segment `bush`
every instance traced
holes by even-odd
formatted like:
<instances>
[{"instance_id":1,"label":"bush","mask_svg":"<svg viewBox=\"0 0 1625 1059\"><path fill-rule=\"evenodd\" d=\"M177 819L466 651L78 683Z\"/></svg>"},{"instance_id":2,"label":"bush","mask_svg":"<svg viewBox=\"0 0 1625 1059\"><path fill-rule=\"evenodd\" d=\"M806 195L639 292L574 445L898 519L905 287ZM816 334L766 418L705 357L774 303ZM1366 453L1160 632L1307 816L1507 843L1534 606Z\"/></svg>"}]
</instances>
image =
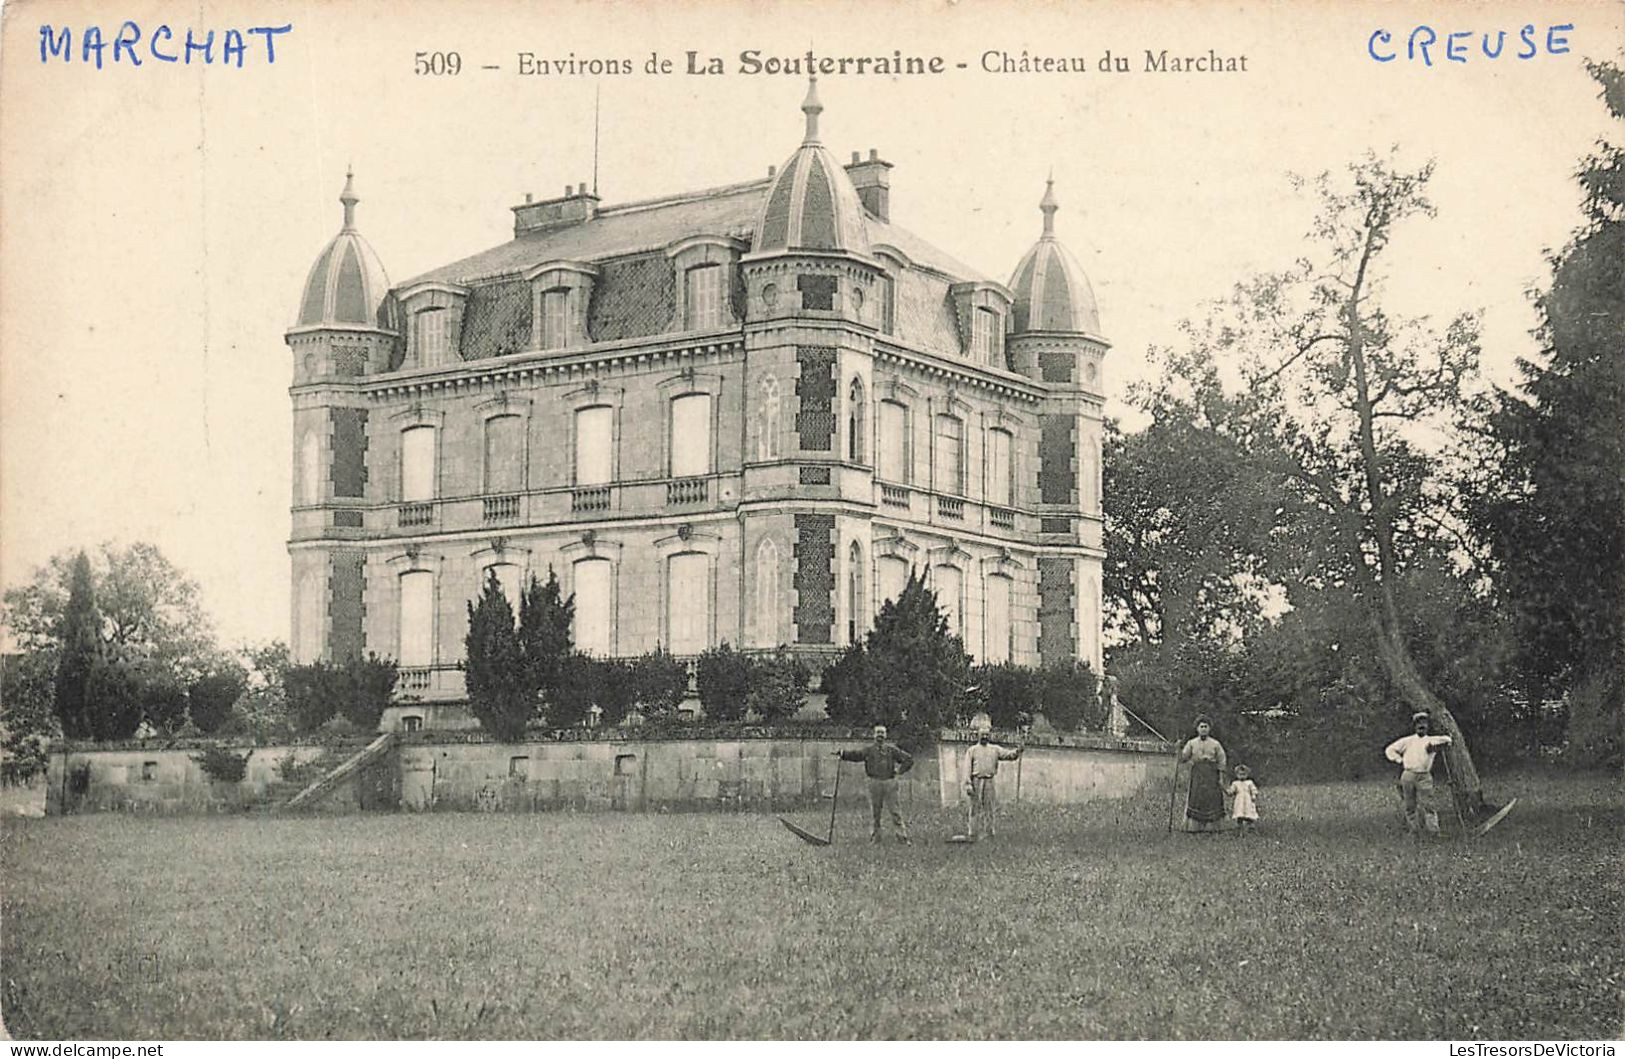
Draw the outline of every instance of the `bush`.
<instances>
[{"instance_id":1,"label":"bush","mask_svg":"<svg viewBox=\"0 0 1625 1059\"><path fill-rule=\"evenodd\" d=\"M601 722L605 725L618 725L625 719L636 701L637 689L633 666L623 661L613 659L591 660L596 671L594 701L602 711Z\"/></svg>"},{"instance_id":2,"label":"bush","mask_svg":"<svg viewBox=\"0 0 1625 1059\"><path fill-rule=\"evenodd\" d=\"M359 730L375 731L383 711L389 704L397 676L397 663L369 654L366 659L351 658L340 666L319 661L306 665L289 667L283 679L288 713L297 732L312 732L340 714Z\"/></svg>"},{"instance_id":3,"label":"bush","mask_svg":"<svg viewBox=\"0 0 1625 1059\"><path fill-rule=\"evenodd\" d=\"M697 662L696 682L699 699L708 719L724 722L738 721L744 718L748 705L748 698L751 692L752 661L725 643L719 647L710 649L700 655Z\"/></svg>"},{"instance_id":4,"label":"bush","mask_svg":"<svg viewBox=\"0 0 1625 1059\"><path fill-rule=\"evenodd\" d=\"M227 783L240 783L246 774L248 755L238 755L222 747L211 746L199 754L193 756L193 759L211 780Z\"/></svg>"},{"instance_id":5,"label":"bush","mask_svg":"<svg viewBox=\"0 0 1625 1059\"><path fill-rule=\"evenodd\" d=\"M1625 697L1625 688L1619 687L1619 679L1596 675L1578 682L1570 693L1568 701L1568 741L1567 756L1576 764L1588 767L1606 767L1618 769L1625 758L1625 734L1622 730L1621 715L1621 702Z\"/></svg>"},{"instance_id":6,"label":"bush","mask_svg":"<svg viewBox=\"0 0 1625 1059\"><path fill-rule=\"evenodd\" d=\"M244 690L245 676L241 669L225 668L206 674L192 683L185 693L185 707L197 728L206 734L215 732L230 719L233 707Z\"/></svg>"},{"instance_id":7,"label":"bush","mask_svg":"<svg viewBox=\"0 0 1625 1059\"><path fill-rule=\"evenodd\" d=\"M634 662L632 666L635 699L645 713L654 718L674 713L688 693L689 680L687 666L660 647L653 652L643 655ZM600 706L608 712L608 707L601 701Z\"/></svg>"},{"instance_id":8,"label":"bush","mask_svg":"<svg viewBox=\"0 0 1625 1059\"><path fill-rule=\"evenodd\" d=\"M1105 728L1105 711L1099 696L1099 683L1088 663L1073 662L1069 664L1047 666L1038 673L1038 707L1057 730L1067 731L1082 728L1097 730Z\"/></svg>"},{"instance_id":9,"label":"bush","mask_svg":"<svg viewBox=\"0 0 1625 1059\"><path fill-rule=\"evenodd\" d=\"M995 665L974 667L970 672L969 680L979 689L975 694L975 704L987 712L995 728L1003 730L1013 730L1030 723L1032 714L1039 709L1040 673L1028 667L1007 663Z\"/></svg>"},{"instance_id":10,"label":"bush","mask_svg":"<svg viewBox=\"0 0 1625 1059\"><path fill-rule=\"evenodd\" d=\"M775 654L751 660L747 668L749 687L746 702L748 710L767 723L791 718L806 705L806 694L811 672L801 660L782 646Z\"/></svg>"},{"instance_id":11,"label":"bush","mask_svg":"<svg viewBox=\"0 0 1625 1059\"><path fill-rule=\"evenodd\" d=\"M515 742L522 738L525 728L536 711L536 689L531 685L515 629L514 614L494 573L488 578L478 604L468 603L469 627L465 638L466 658L464 669L470 710L484 730L501 742Z\"/></svg>"}]
</instances>

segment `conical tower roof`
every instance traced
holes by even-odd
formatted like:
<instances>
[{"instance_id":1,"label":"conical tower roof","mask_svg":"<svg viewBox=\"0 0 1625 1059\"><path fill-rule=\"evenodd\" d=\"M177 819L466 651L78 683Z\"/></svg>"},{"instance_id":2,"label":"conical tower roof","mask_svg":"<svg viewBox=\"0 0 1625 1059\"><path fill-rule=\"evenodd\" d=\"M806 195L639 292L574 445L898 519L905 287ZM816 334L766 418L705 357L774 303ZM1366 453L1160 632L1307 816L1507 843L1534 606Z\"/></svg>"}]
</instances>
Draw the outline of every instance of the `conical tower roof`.
<instances>
[{"instance_id":1,"label":"conical tower roof","mask_svg":"<svg viewBox=\"0 0 1625 1059\"><path fill-rule=\"evenodd\" d=\"M343 206L343 226L318 257L309 272L294 326L353 326L393 328L390 322L380 318L380 309L390 288L388 277L378 256L355 226L355 209L359 199L354 190L353 173L348 173L340 201Z\"/></svg>"},{"instance_id":2,"label":"conical tower roof","mask_svg":"<svg viewBox=\"0 0 1625 1059\"><path fill-rule=\"evenodd\" d=\"M818 123L822 108L813 76L802 108L806 124L803 142L779 170L767 196L757 228L754 250L760 252L800 249L869 252L870 245L863 207L849 176L820 141Z\"/></svg>"},{"instance_id":3,"label":"conical tower roof","mask_svg":"<svg viewBox=\"0 0 1625 1059\"><path fill-rule=\"evenodd\" d=\"M1051 177L1040 205L1043 216L1043 230L1039 239L1021 260L1014 271L1009 285L1014 297L1012 312L1013 332L1071 332L1098 336L1100 332L1098 307L1092 287L1076 259L1055 236L1055 214L1059 209Z\"/></svg>"}]
</instances>

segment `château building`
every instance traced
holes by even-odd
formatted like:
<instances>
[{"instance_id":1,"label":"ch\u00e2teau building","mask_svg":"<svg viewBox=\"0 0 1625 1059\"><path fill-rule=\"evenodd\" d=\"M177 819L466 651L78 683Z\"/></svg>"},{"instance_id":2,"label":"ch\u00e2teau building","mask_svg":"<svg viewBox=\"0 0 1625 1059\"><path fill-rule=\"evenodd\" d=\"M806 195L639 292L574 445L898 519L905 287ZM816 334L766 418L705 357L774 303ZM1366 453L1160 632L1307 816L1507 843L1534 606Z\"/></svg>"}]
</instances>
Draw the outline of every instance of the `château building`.
<instances>
[{"instance_id":1,"label":"ch\u00e2teau building","mask_svg":"<svg viewBox=\"0 0 1625 1059\"><path fill-rule=\"evenodd\" d=\"M1056 236L1053 185L1040 201L1038 239L1002 285L891 222L890 163L872 151L843 165L822 140L815 82L804 101L805 137L766 179L611 206L583 186L515 207L511 241L394 286L356 226L357 194L345 183L342 229L315 261L287 338L293 365L292 646L297 662L375 651L402 666L397 692L431 715L460 700L467 604L494 573L514 600L524 578L554 570L575 600L575 643L598 656L635 656L659 646L684 657L725 642L749 650L788 645L819 665L863 634L914 569L925 576L973 657L1033 665L1079 658L1100 671L1102 360L1107 350L1089 281Z\"/></svg>"}]
</instances>

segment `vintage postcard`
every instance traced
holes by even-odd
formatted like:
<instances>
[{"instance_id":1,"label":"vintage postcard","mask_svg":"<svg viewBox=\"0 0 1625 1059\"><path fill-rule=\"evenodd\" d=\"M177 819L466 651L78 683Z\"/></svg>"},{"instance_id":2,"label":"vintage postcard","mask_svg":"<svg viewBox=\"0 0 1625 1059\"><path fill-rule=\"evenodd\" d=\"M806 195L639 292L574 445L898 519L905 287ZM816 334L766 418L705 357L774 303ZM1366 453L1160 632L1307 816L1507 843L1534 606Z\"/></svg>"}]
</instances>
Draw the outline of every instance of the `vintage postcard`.
<instances>
[{"instance_id":1,"label":"vintage postcard","mask_svg":"<svg viewBox=\"0 0 1625 1059\"><path fill-rule=\"evenodd\" d=\"M16 1040L614 1039L1383 1040L1577 1042L1620 1036L1619 594L1625 8L1607 3L564 2L9 1L0 24L0 583L4 586L0 1017Z\"/></svg>"}]
</instances>

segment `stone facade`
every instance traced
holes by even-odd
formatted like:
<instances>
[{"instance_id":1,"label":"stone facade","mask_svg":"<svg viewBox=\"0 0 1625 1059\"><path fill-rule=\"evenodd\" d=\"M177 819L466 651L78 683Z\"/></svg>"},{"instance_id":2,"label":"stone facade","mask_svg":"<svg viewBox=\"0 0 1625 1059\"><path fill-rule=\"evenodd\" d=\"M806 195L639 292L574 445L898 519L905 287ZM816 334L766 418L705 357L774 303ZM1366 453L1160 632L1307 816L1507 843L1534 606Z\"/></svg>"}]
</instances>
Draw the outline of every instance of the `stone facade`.
<instances>
[{"instance_id":1,"label":"stone facade","mask_svg":"<svg viewBox=\"0 0 1625 1059\"><path fill-rule=\"evenodd\" d=\"M629 657L660 646L683 656L726 642L752 650L787 644L821 662L862 635L911 570L926 576L974 657L1030 664L1080 658L1100 670L1102 339L1087 282L1053 237L1054 196L1044 196L1044 235L1004 285L983 277L890 222L889 165L875 155L840 166L819 140L817 93L809 94L804 142L769 179L646 202L606 207L584 187L515 208L515 240L393 287L355 227L355 193L345 186L345 228L318 260L287 343L293 352L292 645L297 662L371 651L402 664L400 695L436 723L456 723L442 705L458 700L468 603L493 574L510 590L553 569L577 600L577 643L598 654Z\"/></svg>"}]
</instances>

